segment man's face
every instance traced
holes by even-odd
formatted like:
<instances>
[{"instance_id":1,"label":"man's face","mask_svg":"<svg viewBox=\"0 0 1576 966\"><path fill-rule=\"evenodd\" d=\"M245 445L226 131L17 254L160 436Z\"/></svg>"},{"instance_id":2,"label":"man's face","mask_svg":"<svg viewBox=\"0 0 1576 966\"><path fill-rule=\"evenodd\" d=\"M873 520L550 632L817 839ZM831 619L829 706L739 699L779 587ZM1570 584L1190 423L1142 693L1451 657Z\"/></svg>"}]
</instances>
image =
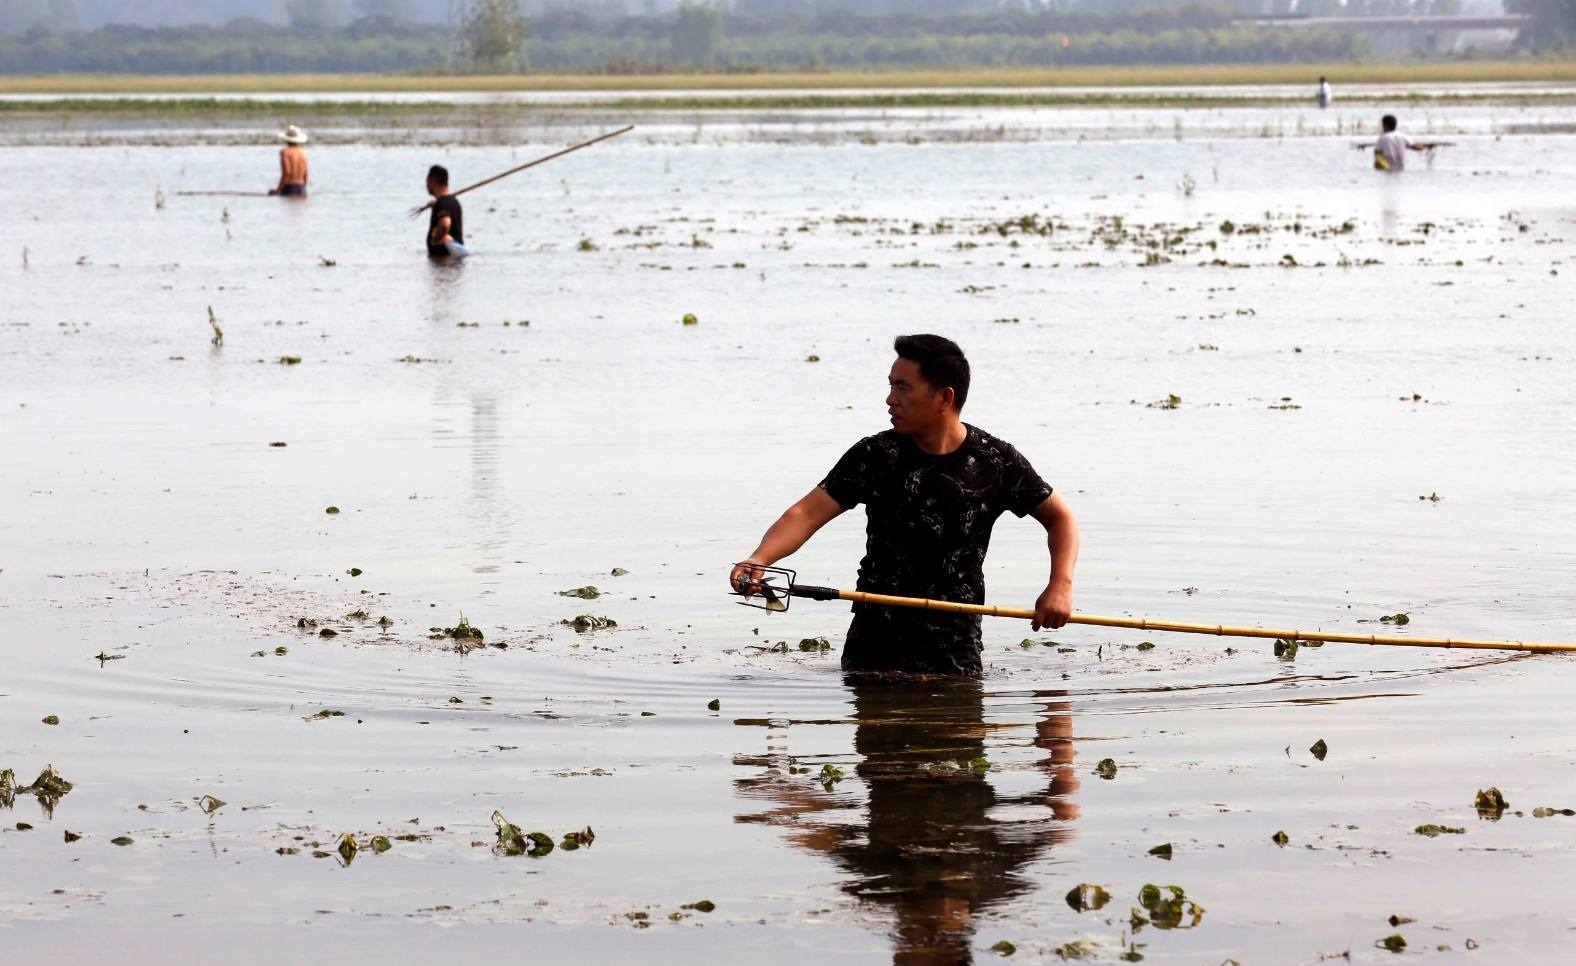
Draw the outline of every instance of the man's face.
<instances>
[{"instance_id":1,"label":"man's face","mask_svg":"<svg viewBox=\"0 0 1576 966\"><path fill-rule=\"evenodd\" d=\"M442 186L438 185L436 181L430 177L426 179L426 190L428 194L435 197L439 195Z\"/></svg>"},{"instance_id":2,"label":"man's face","mask_svg":"<svg viewBox=\"0 0 1576 966\"><path fill-rule=\"evenodd\" d=\"M886 398L886 403L893 428L904 435L920 435L936 425L950 406L950 392L937 389L922 376L917 362L899 357L894 363L889 374L889 392Z\"/></svg>"}]
</instances>

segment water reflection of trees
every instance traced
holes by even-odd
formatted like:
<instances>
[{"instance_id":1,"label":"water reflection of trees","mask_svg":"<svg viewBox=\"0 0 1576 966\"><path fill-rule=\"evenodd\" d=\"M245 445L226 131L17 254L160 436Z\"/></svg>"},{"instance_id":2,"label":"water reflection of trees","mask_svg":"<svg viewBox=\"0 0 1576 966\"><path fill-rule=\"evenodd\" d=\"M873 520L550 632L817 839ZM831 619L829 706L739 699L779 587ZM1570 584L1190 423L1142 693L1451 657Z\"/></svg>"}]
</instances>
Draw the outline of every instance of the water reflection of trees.
<instances>
[{"instance_id":1,"label":"water reflection of trees","mask_svg":"<svg viewBox=\"0 0 1576 966\"><path fill-rule=\"evenodd\" d=\"M740 795L773 803L763 810L740 815L737 821L779 825L796 847L826 855L851 875L843 888L848 894L893 912L894 964L969 963L978 918L992 907L1028 892L1035 886L1024 870L1053 846L1072 838L1070 822L1078 817L1070 709L1065 701L1043 701L1031 743L1047 753L1030 766L1038 779L1022 794L1002 790L1022 781L982 762L1021 726L986 722L984 694L978 681L850 681L855 726L854 749L860 759L853 771L867 791L862 803L843 786L817 784L815 772L785 753L749 760L766 766L764 774L737 782ZM863 822L848 814L863 807Z\"/></svg>"}]
</instances>

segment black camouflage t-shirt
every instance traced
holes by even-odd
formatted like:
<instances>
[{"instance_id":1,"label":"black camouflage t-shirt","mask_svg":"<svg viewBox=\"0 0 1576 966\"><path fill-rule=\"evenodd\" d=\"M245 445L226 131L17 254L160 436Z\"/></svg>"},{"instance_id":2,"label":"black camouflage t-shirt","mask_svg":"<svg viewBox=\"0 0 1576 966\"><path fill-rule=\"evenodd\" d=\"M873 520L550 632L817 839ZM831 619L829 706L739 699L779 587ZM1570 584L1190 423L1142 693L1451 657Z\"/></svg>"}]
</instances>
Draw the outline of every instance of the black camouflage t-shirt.
<instances>
[{"instance_id":1,"label":"black camouflage t-shirt","mask_svg":"<svg viewBox=\"0 0 1576 966\"><path fill-rule=\"evenodd\" d=\"M945 455L927 454L906 436L890 430L861 440L846 452L820 485L845 510L864 503L867 514L867 544L856 587L869 592L975 603L984 601L983 563L995 521L1004 511L1027 516L1049 496L1052 490L1014 447L967 423L964 445ZM979 617L856 605L842 664L849 670L911 670L941 673L978 673L980 662Z\"/></svg>"}]
</instances>

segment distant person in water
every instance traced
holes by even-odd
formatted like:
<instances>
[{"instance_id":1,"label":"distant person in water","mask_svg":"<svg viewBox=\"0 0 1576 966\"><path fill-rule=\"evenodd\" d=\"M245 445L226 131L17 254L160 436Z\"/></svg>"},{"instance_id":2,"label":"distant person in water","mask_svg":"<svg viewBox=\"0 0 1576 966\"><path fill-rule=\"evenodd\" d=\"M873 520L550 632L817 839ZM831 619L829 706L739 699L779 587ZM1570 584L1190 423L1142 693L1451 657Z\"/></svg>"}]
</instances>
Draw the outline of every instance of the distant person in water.
<instances>
[{"instance_id":1,"label":"distant person in water","mask_svg":"<svg viewBox=\"0 0 1576 966\"><path fill-rule=\"evenodd\" d=\"M291 124L276 135L286 143L280 151L280 178L278 184L268 193L279 196L303 196L307 195L308 161L304 147L309 137L295 125Z\"/></svg>"},{"instance_id":2,"label":"distant person in water","mask_svg":"<svg viewBox=\"0 0 1576 966\"><path fill-rule=\"evenodd\" d=\"M1333 95L1331 86L1325 76L1320 76L1317 92L1317 101L1320 108L1325 109L1329 108L1332 103Z\"/></svg>"},{"instance_id":3,"label":"distant person in water","mask_svg":"<svg viewBox=\"0 0 1576 966\"><path fill-rule=\"evenodd\" d=\"M428 257L434 259L462 258L470 253L464 246L463 215L459 201L449 191L449 174L446 168L440 165L433 165L429 170L426 181L426 191L432 196L430 221L426 241Z\"/></svg>"},{"instance_id":4,"label":"distant person in water","mask_svg":"<svg viewBox=\"0 0 1576 966\"><path fill-rule=\"evenodd\" d=\"M1383 132L1373 146L1374 154L1374 169L1383 171L1396 172L1404 171L1406 150L1425 151L1432 149L1438 145L1430 142L1413 142L1397 130L1398 124L1396 116L1387 114L1383 116L1381 123Z\"/></svg>"}]
</instances>

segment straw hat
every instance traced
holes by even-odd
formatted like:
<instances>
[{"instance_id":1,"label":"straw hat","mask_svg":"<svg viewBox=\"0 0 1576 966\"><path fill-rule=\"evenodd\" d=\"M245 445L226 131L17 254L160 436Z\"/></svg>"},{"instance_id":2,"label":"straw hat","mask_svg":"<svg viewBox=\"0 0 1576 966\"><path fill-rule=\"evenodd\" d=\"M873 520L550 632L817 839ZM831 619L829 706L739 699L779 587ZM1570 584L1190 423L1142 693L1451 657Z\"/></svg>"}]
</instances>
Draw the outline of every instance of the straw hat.
<instances>
[{"instance_id":1,"label":"straw hat","mask_svg":"<svg viewBox=\"0 0 1576 966\"><path fill-rule=\"evenodd\" d=\"M300 129L294 124L286 125L285 130L278 132L276 136L281 140L291 144L299 145L307 143L309 139L305 132Z\"/></svg>"}]
</instances>

